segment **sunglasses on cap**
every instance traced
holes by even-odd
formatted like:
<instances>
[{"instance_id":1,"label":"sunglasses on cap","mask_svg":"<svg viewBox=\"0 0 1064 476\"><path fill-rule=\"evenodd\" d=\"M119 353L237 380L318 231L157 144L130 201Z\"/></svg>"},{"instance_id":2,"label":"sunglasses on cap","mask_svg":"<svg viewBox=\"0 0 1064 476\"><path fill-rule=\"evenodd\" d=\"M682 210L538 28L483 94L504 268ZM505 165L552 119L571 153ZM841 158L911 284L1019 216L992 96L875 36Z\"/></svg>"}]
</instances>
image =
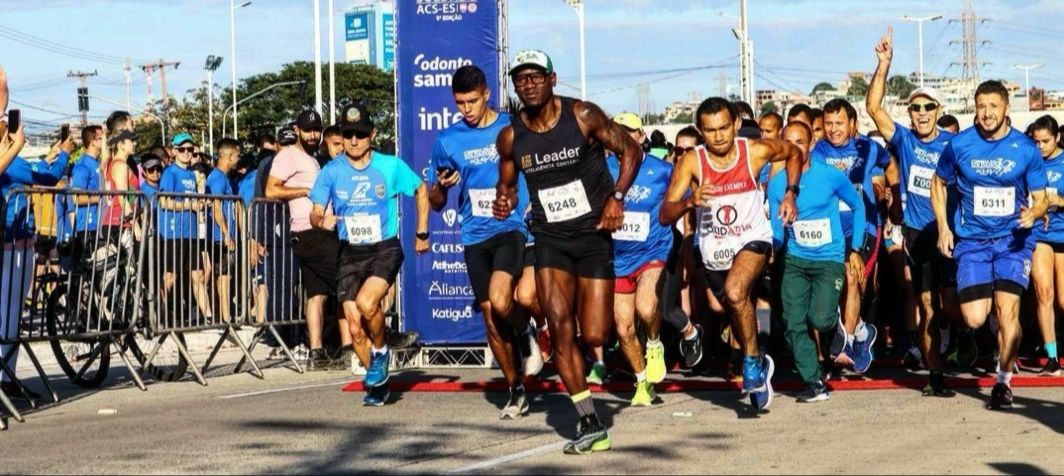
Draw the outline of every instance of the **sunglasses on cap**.
<instances>
[{"instance_id":1,"label":"sunglasses on cap","mask_svg":"<svg viewBox=\"0 0 1064 476\"><path fill-rule=\"evenodd\" d=\"M917 113L922 111L929 112L936 110L940 106L936 103L933 102L929 103L923 103L925 104L914 103L909 105L908 110L911 112L917 112Z\"/></svg>"},{"instance_id":2,"label":"sunglasses on cap","mask_svg":"<svg viewBox=\"0 0 1064 476\"><path fill-rule=\"evenodd\" d=\"M343 138L349 140L355 138L359 140L363 140L368 139L372 132L356 131L344 131L342 134Z\"/></svg>"}]
</instances>

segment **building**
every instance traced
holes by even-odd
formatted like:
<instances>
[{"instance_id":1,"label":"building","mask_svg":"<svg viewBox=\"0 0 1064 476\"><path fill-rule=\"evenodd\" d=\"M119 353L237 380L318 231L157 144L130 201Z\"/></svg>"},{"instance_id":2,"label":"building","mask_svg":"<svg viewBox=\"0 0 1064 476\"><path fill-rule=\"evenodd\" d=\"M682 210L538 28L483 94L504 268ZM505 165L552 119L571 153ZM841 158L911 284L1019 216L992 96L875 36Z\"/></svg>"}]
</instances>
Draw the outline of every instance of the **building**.
<instances>
[{"instance_id":1,"label":"building","mask_svg":"<svg viewBox=\"0 0 1064 476\"><path fill-rule=\"evenodd\" d=\"M666 106L664 113L664 120L667 122L671 122L682 116L693 116L699 105L699 102L691 101L682 102L678 101Z\"/></svg>"},{"instance_id":2,"label":"building","mask_svg":"<svg viewBox=\"0 0 1064 476\"><path fill-rule=\"evenodd\" d=\"M345 48L345 62L352 64L368 64L376 66L386 71L394 70L395 50L395 23L394 4L387 2L377 2L370 5L356 7L344 15L346 37Z\"/></svg>"}]
</instances>

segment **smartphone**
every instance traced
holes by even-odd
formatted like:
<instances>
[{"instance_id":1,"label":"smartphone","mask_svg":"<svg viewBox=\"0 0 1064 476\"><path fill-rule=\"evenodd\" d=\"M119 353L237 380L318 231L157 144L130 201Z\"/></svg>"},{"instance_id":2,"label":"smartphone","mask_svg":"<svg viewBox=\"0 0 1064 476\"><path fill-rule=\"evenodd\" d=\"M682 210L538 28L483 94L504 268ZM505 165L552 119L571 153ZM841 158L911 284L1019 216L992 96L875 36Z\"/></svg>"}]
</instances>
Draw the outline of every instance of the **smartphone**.
<instances>
[{"instance_id":1,"label":"smartphone","mask_svg":"<svg viewBox=\"0 0 1064 476\"><path fill-rule=\"evenodd\" d=\"M455 172L455 169L448 167L437 167L438 176L441 178L445 178L451 175Z\"/></svg>"},{"instance_id":2,"label":"smartphone","mask_svg":"<svg viewBox=\"0 0 1064 476\"><path fill-rule=\"evenodd\" d=\"M10 134L15 134L18 130L20 126L20 110L17 109L13 109L8 112L8 129Z\"/></svg>"},{"instance_id":3,"label":"smartphone","mask_svg":"<svg viewBox=\"0 0 1064 476\"><path fill-rule=\"evenodd\" d=\"M70 124L63 124L61 127L59 141L60 143L65 142L69 138L70 134Z\"/></svg>"}]
</instances>

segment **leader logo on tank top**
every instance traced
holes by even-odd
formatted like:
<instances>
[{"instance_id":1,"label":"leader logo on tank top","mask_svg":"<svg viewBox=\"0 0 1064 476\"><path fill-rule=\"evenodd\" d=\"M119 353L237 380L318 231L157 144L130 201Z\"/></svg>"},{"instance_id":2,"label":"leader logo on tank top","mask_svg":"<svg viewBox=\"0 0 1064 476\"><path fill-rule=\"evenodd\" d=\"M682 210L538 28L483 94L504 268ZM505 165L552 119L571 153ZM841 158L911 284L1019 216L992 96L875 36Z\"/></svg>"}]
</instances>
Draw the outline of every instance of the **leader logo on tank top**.
<instances>
[{"instance_id":1,"label":"leader logo on tank top","mask_svg":"<svg viewBox=\"0 0 1064 476\"><path fill-rule=\"evenodd\" d=\"M554 152L543 154L533 153L521 157L521 164L522 168L525 173L535 173L569 166L575 164L580 158L579 151L581 147L570 147Z\"/></svg>"},{"instance_id":2,"label":"leader logo on tank top","mask_svg":"<svg viewBox=\"0 0 1064 476\"><path fill-rule=\"evenodd\" d=\"M991 159L971 159L970 166L977 174L985 176L995 176L1000 177L1008 174L1016 167L1016 162L999 157Z\"/></svg>"}]
</instances>

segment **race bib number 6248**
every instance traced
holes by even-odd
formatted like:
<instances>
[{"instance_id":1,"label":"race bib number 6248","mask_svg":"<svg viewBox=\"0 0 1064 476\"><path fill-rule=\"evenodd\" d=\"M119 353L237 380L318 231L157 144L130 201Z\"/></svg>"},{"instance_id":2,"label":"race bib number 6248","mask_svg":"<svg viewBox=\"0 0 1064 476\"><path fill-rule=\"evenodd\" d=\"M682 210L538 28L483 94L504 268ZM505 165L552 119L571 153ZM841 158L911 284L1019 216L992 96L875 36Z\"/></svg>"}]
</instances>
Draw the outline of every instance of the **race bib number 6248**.
<instances>
[{"instance_id":1,"label":"race bib number 6248","mask_svg":"<svg viewBox=\"0 0 1064 476\"><path fill-rule=\"evenodd\" d=\"M538 196L548 223L552 223L564 221L579 217L591 212L591 208L583 184L579 179L564 185L538 191Z\"/></svg>"}]
</instances>

